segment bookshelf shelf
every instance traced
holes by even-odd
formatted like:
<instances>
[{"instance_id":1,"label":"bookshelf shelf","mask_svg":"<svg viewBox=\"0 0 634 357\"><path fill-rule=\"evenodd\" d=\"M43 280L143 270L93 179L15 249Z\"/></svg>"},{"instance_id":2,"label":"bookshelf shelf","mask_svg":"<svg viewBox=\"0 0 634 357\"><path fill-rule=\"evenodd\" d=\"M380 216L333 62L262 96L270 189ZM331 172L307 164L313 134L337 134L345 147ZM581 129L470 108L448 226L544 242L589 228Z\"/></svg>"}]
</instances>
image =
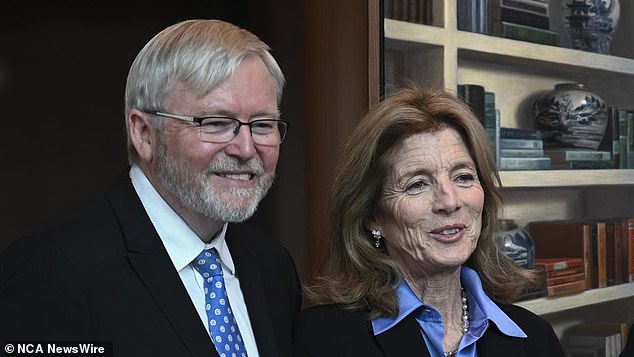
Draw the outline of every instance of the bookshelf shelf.
<instances>
[{"instance_id":1,"label":"bookshelf shelf","mask_svg":"<svg viewBox=\"0 0 634 357\"><path fill-rule=\"evenodd\" d=\"M566 296L556 297L549 297L541 298L515 303L537 314L542 315L555 313L586 306L613 301L634 296L634 283L627 283L603 288L587 290L580 293Z\"/></svg>"},{"instance_id":2,"label":"bookshelf shelf","mask_svg":"<svg viewBox=\"0 0 634 357\"><path fill-rule=\"evenodd\" d=\"M530 171L500 171L503 187L507 188L548 188L589 186L587 187L601 186L624 185L634 185L634 170L552 170Z\"/></svg>"},{"instance_id":3,"label":"bookshelf shelf","mask_svg":"<svg viewBox=\"0 0 634 357\"><path fill-rule=\"evenodd\" d=\"M385 19L384 27L385 37L388 41L398 41L402 43L408 43L414 47L418 45L433 45L445 47L449 50L457 50L459 58L520 66L525 65L533 66L533 70L539 70L558 71L562 70L571 71L585 70L601 72L605 75L619 75L634 76L634 59L606 55L520 41L498 37L431 26L389 19Z\"/></svg>"}]
</instances>

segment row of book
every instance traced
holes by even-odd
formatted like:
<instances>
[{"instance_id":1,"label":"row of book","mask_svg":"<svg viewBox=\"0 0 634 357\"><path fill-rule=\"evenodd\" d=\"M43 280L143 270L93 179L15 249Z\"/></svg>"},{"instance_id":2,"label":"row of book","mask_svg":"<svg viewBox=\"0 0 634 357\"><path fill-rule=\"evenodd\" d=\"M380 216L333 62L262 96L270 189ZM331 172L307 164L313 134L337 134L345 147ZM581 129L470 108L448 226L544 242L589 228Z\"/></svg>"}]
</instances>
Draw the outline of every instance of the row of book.
<instances>
[{"instance_id":1,"label":"row of book","mask_svg":"<svg viewBox=\"0 0 634 357\"><path fill-rule=\"evenodd\" d=\"M497 164L498 170L545 170L551 168L550 158L544 155L543 142L540 131L536 129L525 129L505 127L501 127L501 113L495 103L495 93L478 84L458 84L457 93L470 107L489 135Z\"/></svg>"},{"instance_id":2,"label":"row of book","mask_svg":"<svg viewBox=\"0 0 634 357\"><path fill-rule=\"evenodd\" d=\"M383 6L384 16L386 18L409 22L424 24L433 24L433 0L384 0Z\"/></svg>"},{"instance_id":3,"label":"row of book","mask_svg":"<svg viewBox=\"0 0 634 357\"><path fill-rule=\"evenodd\" d=\"M535 244L536 265L545 270L545 290L547 296L555 296L626 283L634 282L634 217L617 218L596 220L558 220L529 222L526 227Z\"/></svg>"},{"instance_id":4,"label":"row of book","mask_svg":"<svg viewBox=\"0 0 634 357\"><path fill-rule=\"evenodd\" d=\"M486 89L483 85L471 83L458 84L457 94L468 104L487 131L491 140L499 170L555 170L564 169L568 170L581 169L634 169L634 110L611 106L607 107L607 126L601 142L596 150L586 149L545 146L540 130L533 128L513 128L501 126L501 114L495 103L495 92Z\"/></svg>"},{"instance_id":5,"label":"row of book","mask_svg":"<svg viewBox=\"0 0 634 357\"><path fill-rule=\"evenodd\" d=\"M566 330L564 337L564 343L569 357L586 357L590 356L599 357L624 357L627 355L622 354L627 345L628 341L634 343L632 335L634 331L630 322L624 321L594 321L581 323ZM627 356L632 356L628 353Z\"/></svg>"},{"instance_id":6,"label":"row of book","mask_svg":"<svg viewBox=\"0 0 634 357\"><path fill-rule=\"evenodd\" d=\"M556 296L585 291L587 282L584 267L584 262L582 258L537 258L535 262L537 268L544 271L544 283L542 287L542 296Z\"/></svg>"},{"instance_id":7,"label":"row of book","mask_svg":"<svg viewBox=\"0 0 634 357\"><path fill-rule=\"evenodd\" d=\"M550 13L548 0L458 0L457 18L459 30L493 35L518 40L558 46L560 41L559 33L550 30Z\"/></svg>"}]
</instances>

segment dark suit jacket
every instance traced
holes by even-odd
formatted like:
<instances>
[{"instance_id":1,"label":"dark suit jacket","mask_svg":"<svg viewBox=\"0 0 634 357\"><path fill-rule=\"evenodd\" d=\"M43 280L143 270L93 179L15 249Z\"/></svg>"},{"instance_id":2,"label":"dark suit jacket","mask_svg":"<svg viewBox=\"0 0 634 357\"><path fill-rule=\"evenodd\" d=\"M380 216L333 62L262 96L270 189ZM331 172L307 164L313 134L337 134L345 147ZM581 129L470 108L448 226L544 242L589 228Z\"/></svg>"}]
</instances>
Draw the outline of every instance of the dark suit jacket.
<instances>
[{"instance_id":1,"label":"dark suit jacket","mask_svg":"<svg viewBox=\"0 0 634 357\"><path fill-rule=\"evenodd\" d=\"M420 327L411 314L392 328L381 334L374 336L371 323L359 314L344 311L333 305L308 308L302 311L296 321L294 335L294 357L360 357L417 357L430 356L420 331ZM564 353L557 337L552 328L546 321L523 308L511 305L499 305L502 309L513 321L517 323L529 337L524 339L506 336L497 329L494 324L490 324L484 336L476 342L478 357L496 357L501 356L524 357L563 357Z\"/></svg>"},{"instance_id":2,"label":"dark suit jacket","mask_svg":"<svg viewBox=\"0 0 634 357\"><path fill-rule=\"evenodd\" d=\"M159 237L145 211L126 172L103 197L84 208L55 229L18 240L0 256L0 341L33 340L76 340L113 341L115 356L217 356L212 343ZM294 264L287 251L263 234L243 224L230 224L226 236L240 282L259 351L262 356L290 356L292 320L301 307L301 288Z\"/></svg>"}]
</instances>

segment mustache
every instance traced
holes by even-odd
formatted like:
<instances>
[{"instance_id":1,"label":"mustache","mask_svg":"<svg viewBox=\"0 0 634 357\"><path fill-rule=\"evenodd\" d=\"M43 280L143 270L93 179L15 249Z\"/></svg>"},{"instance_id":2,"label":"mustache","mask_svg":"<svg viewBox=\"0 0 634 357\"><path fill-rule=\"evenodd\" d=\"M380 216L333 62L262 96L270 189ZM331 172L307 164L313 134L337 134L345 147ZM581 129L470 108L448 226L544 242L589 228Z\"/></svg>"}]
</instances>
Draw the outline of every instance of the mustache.
<instances>
[{"instance_id":1,"label":"mustache","mask_svg":"<svg viewBox=\"0 0 634 357\"><path fill-rule=\"evenodd\" d=\"M214 174L221 171L236 170L249 171L257 175L264 175L265 172L262 161L259 158L255 157L247 161L245 161L232 157L222 157L217 160L212 161L205 170L205 174L209 175Z\"/></svg>"}]
</instances>

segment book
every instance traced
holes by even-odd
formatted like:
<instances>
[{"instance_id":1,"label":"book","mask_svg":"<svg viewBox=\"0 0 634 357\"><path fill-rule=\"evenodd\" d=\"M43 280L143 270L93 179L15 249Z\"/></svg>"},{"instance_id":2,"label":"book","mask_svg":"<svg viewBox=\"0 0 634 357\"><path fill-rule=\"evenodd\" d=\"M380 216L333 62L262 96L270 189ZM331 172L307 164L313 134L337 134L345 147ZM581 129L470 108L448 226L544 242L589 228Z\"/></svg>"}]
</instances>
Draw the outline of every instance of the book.
<instances>
[{"instance_id":1,"label":"book","mask_svg":"<svg viewBox=\"0 0 634 357\"><path fill-rule=\"evenodd\" d=\"M535 251L537 259L544 258L551 258L574 257L583 259L586 289L592 288L594 275L596 274L596 270L593 261L594 252L592 251L590 225L588 222L571 220L552 220L550 221L532 221L527 224L527 229L535 243Z\"/></svg>"},{"instance_id":2,"label":"book","mask_svg":"<svg viewBox=\"0 0 634 357\"><path fill-rule=\"evenodd\" d=\"M562 276L580 274L580 273L584 273L584 267L583 265L579 267L574 267L566 269L546 272L546 277L547 279L554 278Z\"/></svg>"},{"instance_id":3,"label":"book","mask_svg":"<svg viewBox=\"0 0 634 357\"><path fill-rule=\"evenodd\" d=\"M551 165L552 169L569 169L583 167L590 167L592 166L591 162L598 162L601 168L612 168L613 164L612 159L612 155L610 151L599 151L587 149L555 148L548 147L544 149L544 155L551 158Z\"/></svg>"},{"instance_id":4,"label":"book","mask_svg":"<svg viewBox=\"0 0 634 357\"><path fill-rule=\"evenodd\" d=\"M628 169L628 146L629 148L628 137L629 124L628 121L628 111L624 109L618 109L619 135L619 169Z\"/></svg>"},{"instance_id":5,"label":"book","mask_svg":"<svg viewBox=\"0 0 634 357\"><path fill-rule=\"evenodd\" d=\"M500 6L504 6L517 9L521 9L548 16L550 15L548 3L536 0L499 0Z\"/></svg>"},{"instance_id":6,"label":"book","mask_svg":"<svg viewBox=\"0 0 634 357\"><path fill-rule=\"evenodd\" d=\"M622 283L622 272L617 279L617 264L619 266L617 249L616 222L609 220L604 220L605 230L605 253L606 275L607 286L610 286Z\"/></svg>"},{"instance_id":7,"label":"book","mask_svg":"<svg viewBox=\"0 0 634 357\"><path fill-rule=\"evenodd\" d=\"M502 36L502 22L514 23L546 30L549 30L550 26L549 16L534 12L529 10L500 5L495 7L493 7L491 11L491 23L490 30L493 35Z\"/></svg>"},{"instance_id":8,"label":"book","mask_svg":"<svg viewBox=\"0 0 634 357\"><path fill-rule=\"evenodd\" d=\"M500 156L503 157L543 157L544 153L543 149L518 149L506 148L504 149L500 149Z\"/></svg>"},{"instance_id":9,"label":"book","mask_svg":"<svg viewBox=\"0 0 634 357\"><path fill-rule=\"evenodd\" d=\"M602 160L596 161L573 160L568 162L569 169L579 169L590 170L599 169L603 170L616 168L613 161L604 161Z\"/></svg>"},{"instance_id":10,"label":"book","mask_svg":"<svg viewBox=\"0 0 634 357\"><path fill-rule=\"evenodd\" d=\"M622 321L593 321L581 323L571 329L568 335L568 345L573 348L584 347L594 347L605 351L602 356L619 356L627 341L630 329L630 325L626 322Z\"/></svg>"},{"instance_id":11,"label":"book","mask_svg":"<svg viewBox=\"0 0 634 357\"><path fill-rule=\"evenodd\" d=\"M526 9L507 6L509 5L501 5L499 8L499 20L501 21L510 22L523 25L535 27L548 30L550 26L549 16L545 14ZM495 20L497 15L498 14L493 14Z\"/></svg>"},{"instance_id":12,"label":"book","mask_svg":"<svg viewBox=\"0 0 634 357\"><path fill-rule=\"evenodd\" d=\"M457 0L457 14L458 30L471 32L489 34L490 17L489 0Z\"/></svg>"},{"instance_id":13,"label":"book","mask_svg":"<svg viewBox=\"0 0 634 357\"><path fill-rule=\"evenodd\" d=\"M496 114L495 97L495 93L490 91L485 90L484 105L484 114L483 123L486 129L491 129L495 128L496 124Z\"/></svg>"},{"instance_id":14,"label":"book","mask_svg":"<svg viewBox=\"0 0 634 357\"><path fill-rule=\"evenodd\" d=\"M596 222L597 242L596 258L597 266L597 287L600 288L607 287L607 252L606 231L605 222Z\"/></svg>"},{"instance_id":15,"label":"book","mask_svg":"<svg viewBox=\"0 0 634 357\"><path fill-rule=\"evenodd\" d=\"M538 258L535 262L536 266L541 267L546 273L546 286L553 286L571 282L581 281L585 281L585 275L583 269L583 260L580 258Z\"/></svg>"},{"instance_id":16,"label":"book","mask_svg":"<svg viewBox=\"0 0 634 357\"><path fill-rule=\"evenodd\" d=\"M578 281L585 281L585 275L582 271L582 273L573 274L569 275L564 275L556 277L546 279L547 286L552 286L561 284L566 283ZM584 287L585 289L585 284Z\"/></svg>"},{"instance_id":17,"label":"book","mask_svg":"<svg viewBox=\"0 0 634 357\"><path fill-rule=\"evenodd\" d=\"M622 270L622 278L619 280L623 283L634 282L634 220L632 217L615 218L615 245L616 266L617 273Z\"/></svg>"},{"instance_id":18,"label":"book","mask_svg":"<svg viewBox=\"0 0 634 357\"><path fill-rule=\"evenodd\" d=\"M476 84L458 84L457 93L459 97L463 99L463 100L471 109L480 122L484 125L485 107L485 90L484 86Z\"/></svg>"},{"instance_id":19,"label":"book","mask_svg":"<svg viewBox=\"0 0 634 357\"><path fill-rule=\"evenodd\" d=\"M547 286L547 295L552 297L553 296L557 296L566 295L574 293L582 292L586 290L586 284L585 280L576 281L570 282L554 285Z\"/></svg>"},{"instance_id":20,"label":"book","mask_svg":"<svg viewBox=\"0 0 634 357\"><path fill-rule=\"evenodd\" d=\"M543 141L536 139L516 139L500 138L500 149L543 149Z\"/></svg>"},{"instance_id":21,"label":"book","mask_svg":"<svg viewBox=\"0 0 634 357\"><path fill-rule=\"evenodd\" d=\"M538 140L542 140L541 130L535 129L528 129L518 128L504 127L500 127L500 137L507 139L525 139Z\"/></svg>"},{"instance_id":22,"label":"book","mask_svg":"<svg viewBox=\"0 0 634 357\"><path fill-rule=\"evenodd\" d=\"M583 266L583 259L575 257L557 257L555 258L536 258L535 263L543 266L546 272L560 271Z\"/></svg>"},{"instance_id":23,"label":"book","mask_svg":"<svg viewBox=\"0 0 634 357\"><path fill-rule=\"evenodd\" d=\"M634 111L628 109L627 116L627 146L628 144L627 151L627 168L630 169L634 168Z\"/></svg>"},{"instance_id":24,"label":"book","mask_svg":"<svg viewBox=\"0 0 634 357\"><path fill-rule=\"evenodd\" d=\"M517 24L511 22L501 21L501 31L500 36L505 38L554 46L559 46L559 39L560 37L558 32L538 28L534 27Z\"/></svg>"},{"instance_id":25,"label":"book","mask_svg":"<svg viewBox=\"0 0 634 357\"><path fill-rule=\"evenodd\" d=\"M507 170L511 171L518 170L546 170L550 169L550 158L546 157L500 157L500 170Z\"/></svg>"},{"instance_id":26,"label":"book","mask_svg":"<svg viewBox=\"0 0 634 357\"><path fill-rule=\"evenodd\" d=\"M433 1L429 0L385 0L383 9L384 13L384 17L402 21L424 24L431 24L433 17Z\"/></svg>"},{"instance_id":27,"label":"book","mask_svg":"<svg viewBox=\"0 0 634 357\"><path fill-rule=\"evenodd\" d=\"M613 163L612 168L619 168L619 164L620 160L619 155L619 129L618 112L618 108L614 106L609 106L607 109L608 112L606 128L604 135L597 149L597 150L602 151L607 151L611 152L612 160Z\"/></svg>"}]
</instances>

